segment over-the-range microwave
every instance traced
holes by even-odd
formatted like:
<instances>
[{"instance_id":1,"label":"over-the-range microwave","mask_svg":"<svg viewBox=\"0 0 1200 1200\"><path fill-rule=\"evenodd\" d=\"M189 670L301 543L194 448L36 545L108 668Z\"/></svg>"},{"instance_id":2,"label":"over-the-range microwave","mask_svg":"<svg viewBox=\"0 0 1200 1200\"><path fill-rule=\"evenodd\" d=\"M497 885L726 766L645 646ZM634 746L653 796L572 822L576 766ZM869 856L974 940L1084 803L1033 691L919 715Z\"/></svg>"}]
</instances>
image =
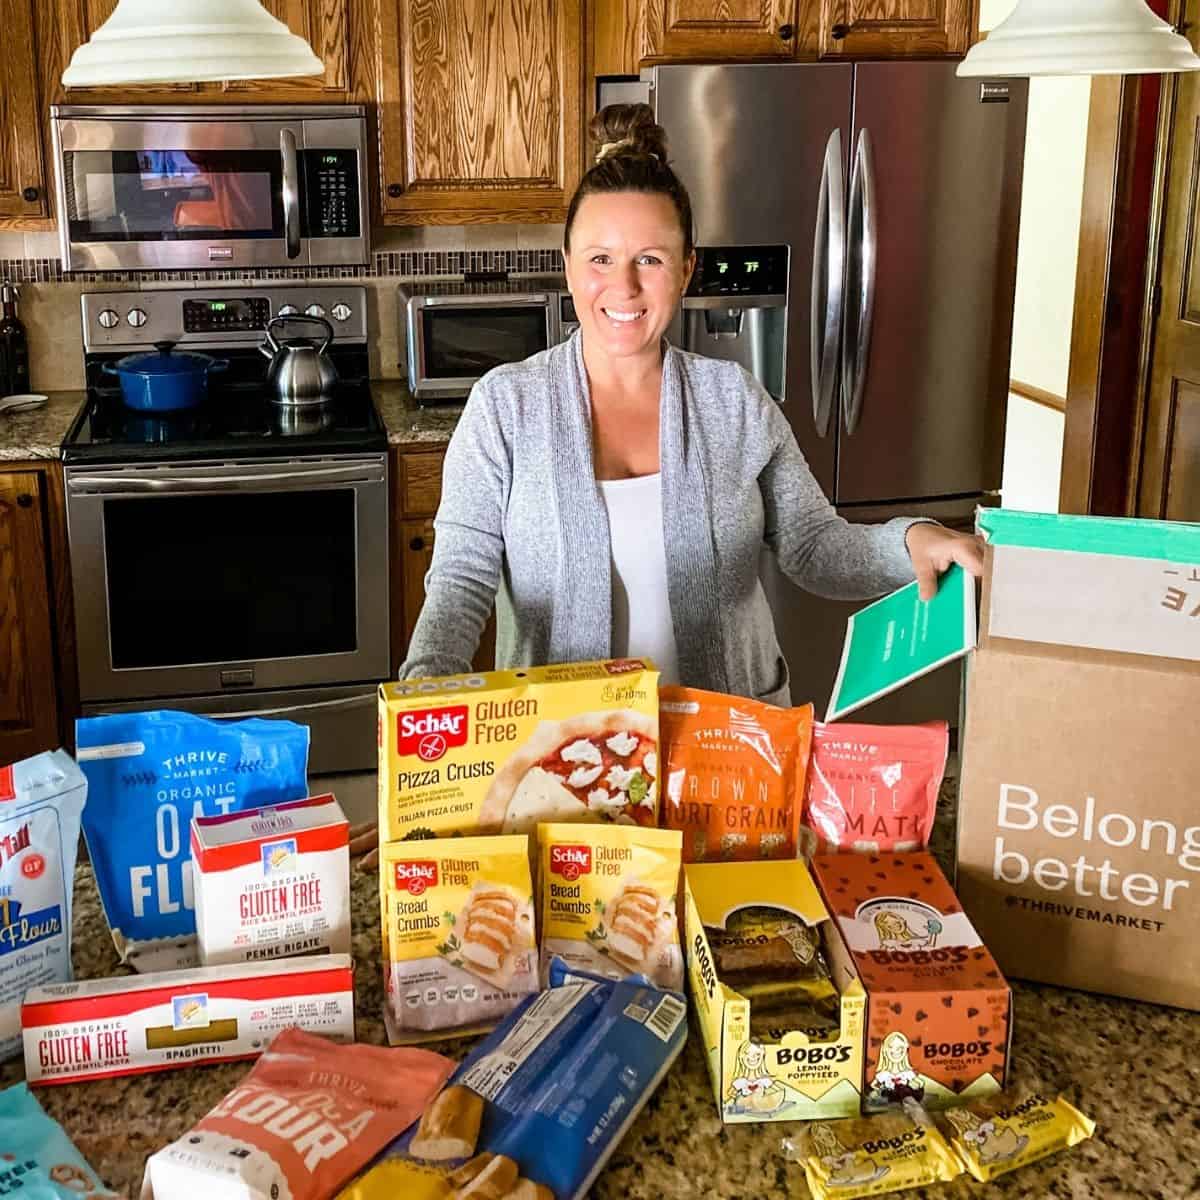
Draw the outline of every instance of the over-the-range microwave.
<instances>
[{"instance_id":1,"label":"over-the-range microwave","mask_svg":"<svg viewBox=\"0 0 1200 1200\"><path fill-rule=\"evenodd\" d=\"M311 106L55 106L51 108L57 206L64 269L71 270L205 269L366 264L369 250L365 112L361 105L315 105Z\"/></svg>"},{"instance_id":2,"label":"over-the-range microwave","mask_svg":"<svg viewBox=\"0 0 1200 1200\"><path fill-rule=\"evenodd\" d=\"M524 359L566 339L579 325L564 277L555 275L528 275L483 282L439 280L400 284L398 290L402 333L406 347L408 384L412 394L422 405L465 399L474 383L494 367Z\"/></svg>"}]
</instances>

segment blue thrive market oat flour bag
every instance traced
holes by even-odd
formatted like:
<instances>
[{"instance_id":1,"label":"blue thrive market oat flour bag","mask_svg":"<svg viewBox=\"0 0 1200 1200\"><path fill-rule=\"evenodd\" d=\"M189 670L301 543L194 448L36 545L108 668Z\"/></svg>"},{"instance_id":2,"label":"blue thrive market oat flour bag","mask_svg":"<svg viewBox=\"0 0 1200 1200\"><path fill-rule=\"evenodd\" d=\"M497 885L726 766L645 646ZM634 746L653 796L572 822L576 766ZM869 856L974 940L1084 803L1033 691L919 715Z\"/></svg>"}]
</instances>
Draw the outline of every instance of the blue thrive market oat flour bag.
<instances>
[{"instance_id":1,"label":"blue thrive market oat flour bag","mask_svg":"<svg viewBox=\"0 0 1200 1200\"><path fill-rule=\"evenodd\" d=\"M198 964L189 833L192 817L221 815L306 797L309 728L292 722L257 719L220 721L183 712L153 711L82 718L76 722L77 756L89 783L89 802L84 819L84 830L104 910L121 960L139 971L169 970Z\"/></svg>"},{"instance_id":2,"label":"blue thrive market oat flour bag","mask_svg":"<svg viewBox=\"0 0 1200 1200\"><path fill-rule=\"evenodd\" d=\"M22 999L28 988L71 980L71 908L81 814L87 794L87 782L74 761L62 750L40 754L0 769L0 1061L22 1052L20 1013Z\"/></svg>"}]
</instances>

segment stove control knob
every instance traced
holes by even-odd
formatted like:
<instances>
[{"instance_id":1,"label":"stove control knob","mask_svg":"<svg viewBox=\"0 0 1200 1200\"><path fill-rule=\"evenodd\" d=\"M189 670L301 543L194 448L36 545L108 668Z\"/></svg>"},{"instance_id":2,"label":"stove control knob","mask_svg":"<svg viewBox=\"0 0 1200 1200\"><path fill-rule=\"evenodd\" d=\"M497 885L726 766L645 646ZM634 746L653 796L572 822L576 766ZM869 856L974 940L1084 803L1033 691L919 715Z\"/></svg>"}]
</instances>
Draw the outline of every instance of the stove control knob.
<instances>
[{"instance_id":1,"label":"stove control knob","mask_svg":"<svg viewBox=\"0 0 1200 1200\"><path fill-rule=\"evenodd\" d=\"M132 308L127 315L127 320L130 325L135 328L140 328L146 324L147 319L147 315L145 311L139 308Z\"/></svg>"},{"instance_id":2,"label":"stove control knob","mask_svg":"<svg viewBox=\"0 0 1200 1200\"><path fill-rule=\"evenodd\" d=\"M305 314L313 317L324 317L326 313L325 308L318 303L312 303L305 308Z\"/></svg>"},{"instance_id":3,"label":"stove control knob","mask_svg":"<svg viewBox=\"0 0 1200 1200\"><path fill-rule=\"evenodd\" d=\"M348 320L352 314L352 310L350 306L344 302L339 301L335 303L332 309L332 316L339 322L344 322Z\"/></svg>"},{"instance_id":4,"label":"stove control knob","mask_svg":"<svg viewBox=\"0 0 1200 1200\"><path fill-rule=\"evenodd\" d=\"M278 309L277 316L286 316L297 315L298 309L295 305L289 304L284 304Z\"/></svg>"},{"instance_id":5,"label":"stove control knob","mask_svg":"<svg viewBox=\"0 0 1200 1200\"><path fill-rule=\"evenodd\" d=\"M116 327L120 320L119 314L115 311L110 309L104 309L98 315L98 323L105 329L111 329Z\"/></svg>"}]
</instances>

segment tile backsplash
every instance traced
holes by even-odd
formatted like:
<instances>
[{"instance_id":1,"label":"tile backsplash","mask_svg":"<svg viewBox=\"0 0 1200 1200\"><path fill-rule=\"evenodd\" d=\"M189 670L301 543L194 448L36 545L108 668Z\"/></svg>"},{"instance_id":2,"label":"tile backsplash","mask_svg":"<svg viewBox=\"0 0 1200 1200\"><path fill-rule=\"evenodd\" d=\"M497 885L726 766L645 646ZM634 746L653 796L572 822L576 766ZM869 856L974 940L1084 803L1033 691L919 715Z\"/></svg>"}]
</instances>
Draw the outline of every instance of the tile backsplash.
<instances>
[{"instance_id":1,"label":"tile backsplash","mask_svg":"<svg viewBox=\"0 0 1200 1200\"><path fill-rule=\"evenodd\" d=\"M562 271L562 226L499 225L472 227L425 227L380 231L369 264L363 266L209 271L63 272L55 234L0 234L0 277L20 284L20 314L29 335L31 386L43 392L83 387L80 297L84 292L156 288L193 282L204 287L244 281L304 279L316 282L351 279L367 288L372 297L368 334L373 378L401 378L403 337L399 331L395 287L399 279L427 276L455 276L474 270L507 270L514 273Z\"/></svg>"}]
</instances>

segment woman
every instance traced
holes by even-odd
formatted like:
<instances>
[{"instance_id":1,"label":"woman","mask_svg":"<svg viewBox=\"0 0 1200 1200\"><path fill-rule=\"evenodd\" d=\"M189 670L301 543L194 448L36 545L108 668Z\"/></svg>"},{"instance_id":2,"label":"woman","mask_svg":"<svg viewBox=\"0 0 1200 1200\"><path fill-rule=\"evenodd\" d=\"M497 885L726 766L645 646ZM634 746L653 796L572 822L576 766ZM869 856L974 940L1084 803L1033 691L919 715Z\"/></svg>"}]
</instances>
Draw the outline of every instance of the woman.
<instances>
[{"instance_id":1,"label":"woman","mask_svg":"<svg viewBox=\"0 0 1200 1200\"><path fill-rule=\"evenodd\" d=\"M647 105L613 105L592 119L599 154L571 200L564 233L566 272L581 328L569 341L523 361L495 369L475 386L446 454L434 554L426 580L426 597L400 677L467 673L495 601L498 667L634 656L652 657L666 681L790 704L789 679L757 568L764 543L794 583L818 594L844 599L868 599L917 578L926 599L951 561L979 574L982 560L976 539L902 518L880 526L851 525L836 514L810 472L785 419L764 389L738 365L679 351L662 340L695 268L691 206L685 189L668 164L665 136Z\"/></svg>"}]
</instances>

